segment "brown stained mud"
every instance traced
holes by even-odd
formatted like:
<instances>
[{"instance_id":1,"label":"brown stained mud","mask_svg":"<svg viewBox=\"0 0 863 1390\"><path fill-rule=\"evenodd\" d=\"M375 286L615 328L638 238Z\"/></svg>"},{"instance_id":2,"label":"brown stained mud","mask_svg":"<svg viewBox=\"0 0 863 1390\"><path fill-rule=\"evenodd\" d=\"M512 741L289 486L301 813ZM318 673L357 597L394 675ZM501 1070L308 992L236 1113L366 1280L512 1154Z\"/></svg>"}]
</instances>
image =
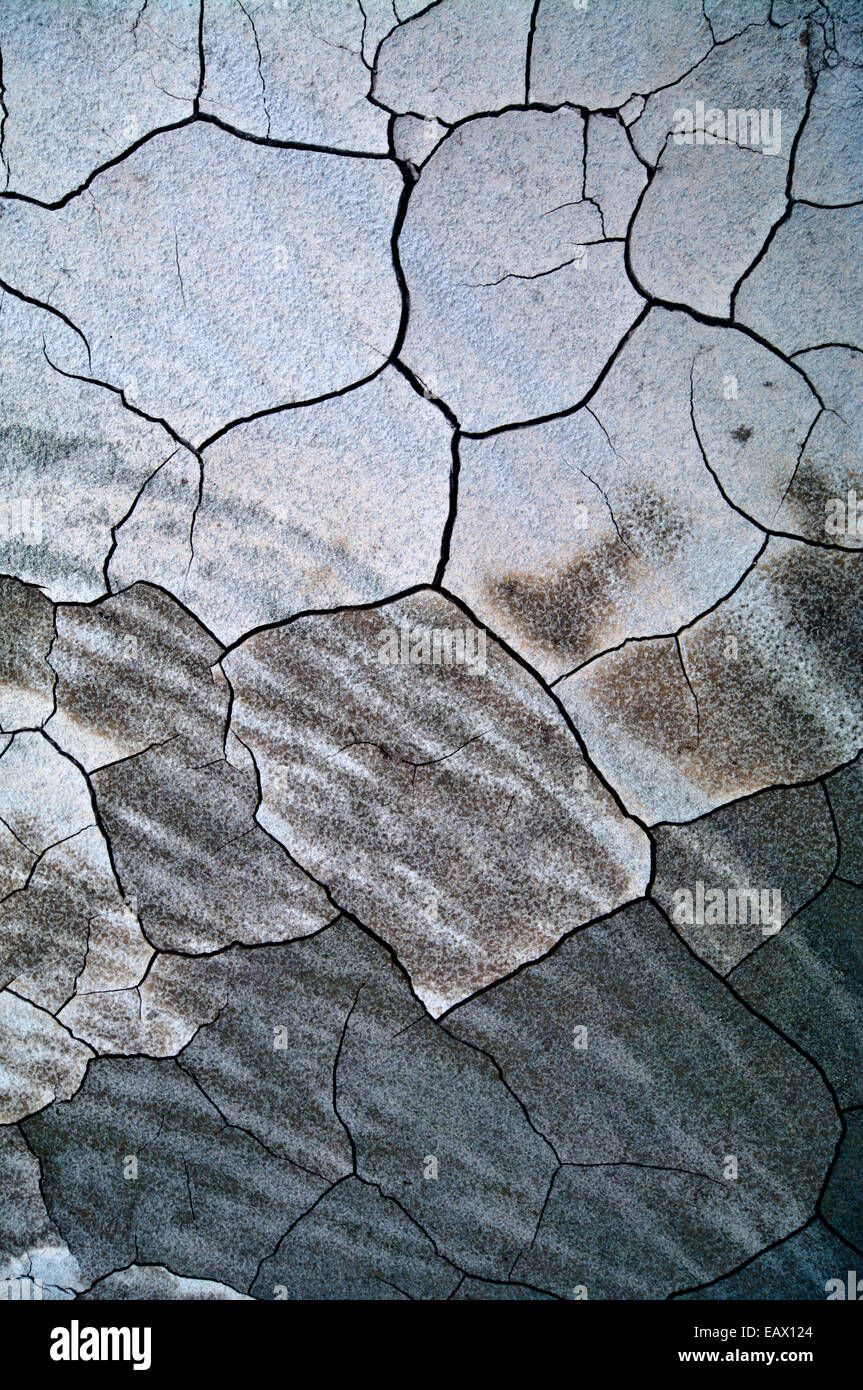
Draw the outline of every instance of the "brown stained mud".
<instances>
[{"instance_id":1,"label":"brown stained mud","mask_svg":"<svg viewBox=\"0 0 863 1390\"><path fill-rule=\"evenodd\" d=\"M641 743L671 759L691 750L695 743L696 727L692 697L685 680L673 639L657 639L641 643L634 643L588 667L583 678L587 697L595 708L606 711L609 724L617 727L635 744Z\"/></svg>"},{"instance_id":2,"label":"brown stained mud","mask_svg":"<svg viewBox=\"0 0 863 1390\"><path fill-rule=\"evenodd\" d=\"M627 620L632 608L631 590L654 584L657 571L674 560L687 536L687 518L673 509L658 490L643 485L612 507L617 533L612 539L592 544L565 565L538 574L510 570L486 578L485 586L492 612L501 612L533 644L544 646L566 668L576 666L620 639L619 625L624 625L623 637L630 634Z\"/></svg>"},{"instance_id":3,"label":"brown stained mud","mask_svg":"<svg viewBox=\"0 0 863 1390\"><path fill-rule=\"evenodd\" d=\"M539 575L507 570L501 577L487 578L485 586L494 611L502 610L517 629L532 641L543 645L566 665L577 664L603 645L609 618L603 610L603 598L610 584L617 586L625 581L633 560L619 541L609 546L602 546L559 569Z\"/></svg>"},{"instance_id":4,"label":"brown stained mud","mask_svg":"<svg viewBox=\"0 0 863 1390\"><path fill-rule=\"evenodd\" d=\"M863 584L863 556L819 552L816 557L803 546L775 543L736 595L680 636L681 663L672 640L633 644L590 666L583 676L585 696L594 708L606 711L610 726L681 767L690 782L721 802L776 783L805 778L839 761L853 710L859 723L859 691L863 682L863 615L859 598ZM816 689L832 691L829 701L816 693ZM694 699L698 702L697 738Z\"/></svg>"}]
</instances>

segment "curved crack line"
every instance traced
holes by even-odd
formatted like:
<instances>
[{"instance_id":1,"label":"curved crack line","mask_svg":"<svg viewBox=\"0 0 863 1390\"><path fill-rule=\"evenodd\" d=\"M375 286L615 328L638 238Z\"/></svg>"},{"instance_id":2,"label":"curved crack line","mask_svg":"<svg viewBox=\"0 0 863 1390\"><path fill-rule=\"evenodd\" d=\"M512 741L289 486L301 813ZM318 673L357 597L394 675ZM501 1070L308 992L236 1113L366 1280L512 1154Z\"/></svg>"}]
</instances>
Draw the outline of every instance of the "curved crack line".
<instances>
[{"instance_id":1,"label":"curved crack line","mask_svg":"<svg viewBox=\"0 0 863 1390\"><path fill-rule=\"evenodd\" d=\"M350 1021L365 983L361 983L358 987L344 1021L334 1059L332 1075L332 1106L336 1118L346 1134L350 1146L352 1167L352 1175L357 1176L357 1148L352 1134L338 1107L338 1068Z\"/></svg>"},{"instance_id":2,"label":"curved crack line","mask_svg":"<svg viewBox=\"0 0 863 1390\"><path fill-rule=\"evenodd\" d=\"M739 292L745 282L766 256L780 228L789 221L793 213L794 201L791 192L795 168L797 151L811 110L812 101L816 90L816 84L814 81L807 94L802 118L793 137L789 153L785 190L786 206L783 212L770 229L757 255L736 281L730 292L729 299L729 318L734 319Z\"/></svg>"},{"instance_id":3,"label":"curved crack line","mask_svg":"<svg viewBox=\"0 0 863 1390\"><path fill-rule=\"evenodd\" d=\"M729 590L718 598L707 608L683 624L675 631L650 634L631 635L620 642L588 658L577 666L552 680L549 684L553 687L572 676L577 674L602 658L616 653L631 645L669 640L678 637L717 610L736 593L753 571L766 550L770 540L770 534L764 536L759 549Z\"/></svg>"},{"instance_id":4,"label":"curved crack line","mask_svg":"<svg viewBox=\"0 0 863 1390\"><path fill-rule=\"evenodd\" d=\"M6 103L6 90L4 81L2 48L0 48L0 161L5 172L4 188L7 189L11 175L10 167L4 146L6 124L9 116L8 107Z\"/></svg>"},{"instance_id":5,"label":"curved crack line","mask_svg":"<svg viewBox=\"0 0 863 1390\"><path fill-rule=\"evenodd\" d=\"M493 437L502 433L531 427L573 415L587 406L599 390L629 340L644 321L652 307L650 303L647 302L617 343L592 384L581 398L573 404L564 408L522 420L505 422L482 430L461 429L461 437L480 440Z\"/></svg>"},{"instance_id":6,"label":"curved crack line","mask_svg":"<svg viewBox=\"0 0 863 1390\"><path fill-rule=\"evenodd\" d=\"M695 420L694 399L694 367L701 350L695 354L690 370L690 416L692 427L703 461L723 500L731 509L768 538L774 537L793 541L799 544L833 552L851 555L860 555L860 546L825 541L793 532L771 528L758 521L731 499L707 455ZM828 409L812 387L822 411Z\"/></svg>"},{"instance_id":7,"label":"curved crack line","mask_svg":"<svg viewBox=\"0 0 863 1390\"><path fill-rule=\"evenodd\" d=\"M43 342L43 355L50 368L65 378L104 389L119 397L123 406L131 413L145 420L149 423L159 425L177 444L181 445L193 454L197 452L192 445L176 432L167 420L151 414L128 401L123 390L99 379L68 371L60 367L51 359Z\"/></svg>"},{"instance_id":8,"label":"curved crack line","mask_svg":"<svg viewBox=\"0 0 863 1390\"><path fill-rule=\"evenodd\" d=\"M795 480L809 440L819 420L825 412L823 408L819 408L800 447L795 465L787 485L770 521L775 521L777 515L782 508Z\"/></svg>"},{"instance_id":9,"label":"curved crack line","mask_svg":"<svg viewBox=\"0 0 863 1390\"><path fill-rule=\"evenodd\" d=\"M427 13L441 4L444 0L431 0L426 6L404 20L400 20L394 2L393 9L397 22L378 42L372 61L370 69L371 79L366 98L371 104L393 115L414 113L402 113L394 112L379 101L375 94L380 56L384 45L396 30L422 18Z\"/></svg>"},{"instance_id":10,"label":"curved crack line","mask_svg":"<svg viewBox=\"0 0 863 1390\"><path fill-rule=\"evenodd\" d=\"M262 52L256 26L251 15L241 0L235 0L251 27L257 54L257 66L258 76L261 86L262 103L267 125L266 134L269 139L271 133L271 116L267 105L266 82L263 73L263 63Z\"/></svg>"},{"instance_id":11,"label":"curved crack line","mask_svg":"<svg viewBox=\"0 0 863 1390\"><path fill-rule=\"evenodd\" d=\"M696 715L696 737L694 747L690 745L684 745L688 751L695 751L700 745L700 709L698 699L687 672L680 643L679 636L675 634L674 641L682 674L694 702Z\"/></svg>"},{"instance_id":12,"label":"curved crack line","mask_svg":"<svg viewBox=\"0 0 863 1390\"><path fill-rule=\"evenodd\" d=\"M193 117L200 113L200 105L206 81L206 62L204 38L205 18L205 6L206 0L200 0L198 15L197 36L199 69L197 91L193 101Z\"/></svg>"},{"instance_id":13,"label":"curved crack line","mask_svg":"<svg viewBox=\"0 0 863 1390\"><path fill-rule=\"evenodd\" d=\"M526 105L530 100L530 91L532 55L536 26L541 0L534 0L530 16L526 47L525 68L525 82L524 87Z\"/></svg>"},{"instance_id":14,"label":"curved crack line","mask_svg":"<svg viewBox=\"0 0 863 1390\"><path fill-rule=\"evenodd\" d=\"M159 137L197 124L210 125L239 140L276 149L313 153L357 160L392 161L388 151L360 150L338 147L317 142L278 138L242 130L211 112L198 109L200 95L190 102L193 108L189 115L155 127L138 137L117 154L108 158L91 170L81 183L54 200L42 199L33 195L7 189L0 193L0 203L4 200L35 206L47 211L59 211L85 192L98 177L125 162L142 148Z\"/></svg>"},{"instance_id":15,"label":"curved crack line","mask_svg":"<svg viewBox=\"0 0 863 1390\"><path fill-rule=\"evenodd\" d=\"M826 771L811 777L789 782L775 782L731 798L706 812L701 812L687 819L677 821L666 819L655 822L651 828L656 829L662 826L685 826L692 825L721 809L739 805L771 791L782 791L818 785L854 764L863 750L858 749L849 758Z\"/></svg>"},{"instance_id":16,"label":"curved crack line","mask_svg":"<svg viewBox=\"0 0 863 1390\"><path fill-rule=\"evenodd\" d=\"M0 290L24 303L28 304L52 315L61 321L75 333L84 345L87 355L88 366L92 367L91 353L89 343L83 331L66 316L64 312L45 302L39 300L26 294L0 279Z\"/></svg>"},{"instance_id":17,"label":"curved crack line","mask_svg":"<svg viewBox=\"0 0 863 1390\"><path fill-rule=\"evenodd\" d=\"M123 516L109 528L109 532L111 539L103 564L102 570L107 595L111 595L113 591L109 572L110 564L118 545L118 533L133 514L148 485L158 474L179 452L179 447L160 463L141 485Z\"/></svg>"},{"instance_id":18,"label":"curved crack line","mask_svg":"<svg viewBox=\"0 0 863 1390\"><path fill-rule=\"evenodd\" d=\"M717 1285L739 1273L760 1258L803 1232L820 1219L816 1215L812 1215L800 1226L769 1243L731 1269L723 1272L710 1280L672 1292L667 1297L666 1301L671 1301L682 1298L690 1294L701 1292Z\"/></svg>"},{"instance_id":19,"label":"curved crack line","mask_svg":"<svg viewBox=\"0 0 863 1390\"><path fill-rule=\"evenodd\" d=\"M824 1084L840 1124L840 1133L821 1185L815 1204L815 1216L821 1216L821 1205L831 1177L835 1169L843 1141L847 1133L847 1126L837 1092L821 1063L767 1015L762 1013L743 996L729 978L724 976L711 964L700 957L693 947L680 932L662 905L655 901L654 904L675 937L684 947L688 954L713 976L751 1016L766 1026L787 1046L809 1063Z\"/></svg>"},{"instance_id":20,"label":"curved crack line","mask_svg":"<svg viewBox=\"0 0 863 1390\"><path fill-rule=\"evenodd\" d=\"M365 46L368 17L361 0L356 0L362 16L362 28L360 42L360 48L358 56L371 75L372 68L365 55Z\"/></svg>"},{"instance_id":21,"label":"curved crack line","mask_svg":"<svg viewBox=\"0 0 863 1390\"><path fill-rule=\"evenodd\" d=\"M491 282L465 282L464 288L480 288L495 287L510 279L525 281L531 281L554 274L561 270L584 260L584 255L577 254L558 265L536 273L524 274L511 272L505 274L495 281ZM616 240L622 241L624 238L603 238L593 241L578 242L578 247L585 247L589 245L604 244L605 241Z\"/></svg>"},{"instance_id":22,"label":"curved crack line","mask_svg":"<svg viewBox=\"0 0 863 1390\"><path fill-rule=\"evenodd\" d=\"M551 700L564 724L575 740L584 761L611 797L621 813L640 827L646 835L648 827L638 815L626 808L619 794L591 757L585 742L560 697L538 670L520 653L478 616L461 597L443 585L417 584L385 598L354 604L337 605L329 608L303 611L292 614L285 619L261 624L225 647L220 662L246 640L263 632L276 631L307 617L331 617L341 613L383 609L406 598L425 592L438 593L461 611L479 630L483 632L532 677ZM226 681L230 682L222 666Z\"/></svg>"},{"instance_id":23,"label":"curved crack line","mask_svg":"<svg viewBox=\"0 0 863 1390\"><path fill-rule=\"evenodd\" d=\"M91 829L97 828L95 823L91 822L49 844L42 850L38 852L22 884L10 890L0 898L0 905L19 895L27 892L43 858L59 846ZM34 732L44 733L43 729ZM45 733L46 738L50 737Z\"/></svg>"},{"instance_id":24,"label":"curved crack line","mask_svg":"<svg viewBox=\"0 0 863 1390\"><path fill-rule=\"evenodd\" d=\"M193 1083L202 1096L221 1119L225 1127L243 1134L254 1142L257 1146L280 1164L286 1164L309 1176L317 1178L323 1182L327 1181L320 1172L299 1162L299 1161L273 1149L252 1130L229 1119L222 1109L209 1094L199 1080L191 1064L183 1059L183 1054L195 1039L192 1039L173 1057L156 1060L174 1063ZM123 1054L131 1057L136 1054ZM210 1026L202 1023L201 1027ZM138 1054L144 1056L148 1054Z\"/></svg>"}]
</instances>

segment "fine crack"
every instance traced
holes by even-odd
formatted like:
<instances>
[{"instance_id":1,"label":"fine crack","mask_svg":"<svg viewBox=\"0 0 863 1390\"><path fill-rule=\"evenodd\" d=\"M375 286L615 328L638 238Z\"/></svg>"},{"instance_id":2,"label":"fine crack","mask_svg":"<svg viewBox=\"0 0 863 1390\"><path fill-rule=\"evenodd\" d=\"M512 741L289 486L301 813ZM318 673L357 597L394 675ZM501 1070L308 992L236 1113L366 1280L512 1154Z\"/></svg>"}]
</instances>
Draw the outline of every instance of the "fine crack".
<instances>
[{"instance_id":1,"label":"fine crack","mask_svg":"<svg viewBox=\"0 0 863 1390\"><path fill-rule=\"evenodd\" d=\"M251 27L257 55L257 70L261 88L261 98L266 120L266 134L269 138L271 134L271 118L267 103L267 93L266 82L263 72L263 58L256 26L253 17L243 4L243 0L235 0Z\"/></svg>"}]
</instances>

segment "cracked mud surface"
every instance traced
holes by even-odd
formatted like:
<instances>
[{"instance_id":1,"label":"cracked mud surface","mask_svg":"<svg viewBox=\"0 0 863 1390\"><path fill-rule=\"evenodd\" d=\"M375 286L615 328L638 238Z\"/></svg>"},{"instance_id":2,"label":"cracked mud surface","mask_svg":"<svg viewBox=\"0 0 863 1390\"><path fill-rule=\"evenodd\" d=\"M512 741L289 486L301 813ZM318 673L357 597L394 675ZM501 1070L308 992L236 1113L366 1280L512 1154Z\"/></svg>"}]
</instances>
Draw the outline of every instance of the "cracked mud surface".
<instances>
[{"instance_id":1,"label":"cracked mud surface","mask_svg":"<svg viewBox=\"0 0 863 1390\"><path fill-rule=\"evenodd\" d=\"M0 19L0 1139L0 1281L51 1299L277 1300L819 1299L863 1257L863 341L863 14L856 0L432 0L69 0L9 0Z\"/></svg>"}]
</instances>

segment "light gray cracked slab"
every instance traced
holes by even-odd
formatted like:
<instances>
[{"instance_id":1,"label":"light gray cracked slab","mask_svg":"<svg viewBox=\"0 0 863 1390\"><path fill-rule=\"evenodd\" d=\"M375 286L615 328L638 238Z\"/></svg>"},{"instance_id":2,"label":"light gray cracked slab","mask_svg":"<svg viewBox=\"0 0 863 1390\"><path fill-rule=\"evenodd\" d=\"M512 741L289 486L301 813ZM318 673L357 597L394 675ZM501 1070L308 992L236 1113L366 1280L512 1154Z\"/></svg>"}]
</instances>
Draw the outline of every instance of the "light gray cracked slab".
<instances>
[{"instance_id":1,"label":"light gray cracked slab","mask_svg":"<svg viewBox=\"0 0 863 1390\"><path fill-rule=\"evenodd\" d=\"M793 139L803 118L811 76L808 49L794 26L782 30L756 26L717 48L683 81L650 97L630 133L641 156L659 167L642 201L631 234L631 263L637 281L650 295L720 317L729 316L733 288L759 254L773 226L786 211L786 184Z\"/></svg>"},{"instance_id":2,"label":"light gray cracked slab","mask_svg":"<svg viewBox=\"0 0 863 1390\"><path fill-rule=\"evenodd\" d=\"M561 698L585 740L590 754L631 811L649 822L689 820L731 800L779 783L788 784L817 777L855 756L863 741L863 720L858 693L861 558L848 552L811 548L798 541L775 538L736 592L714 611L680 634L678 650L674 638L631 644L590 664L557 687Z\"/></svg>"},{"instance_id":3,"label":"light gray cracked slab","mask_svg":"<svg viewBox=\"0 0 863 1390\"><path fill-rule=\"evenodd\" d=\"M806 19L812 8L807 0L773 0L770 10L774 22L778 24L783 25Z\"/></svg>"},{"instance_id":4,"label":"light gray cracked slab","mask_svg":"<svg viewBox=\"0 0 863 1390\"><path fill-rule=\"evenodd\" d=\"M751 24L766 24L772 9L771 0L705 0L704 11L709 20L714 36L718 42L725 42Z\"/></svg>"},{"instance_id":5,"label":"light gray cracked slab","mask_svg":"<svg viewBox=\"0 0 863 1390\"><path fill-rule=\"evenodd\" d=\"M0 757L0 790L2 794L3 818L8 828L23 844L34 858L53 845L95 823L94 811L86 781L70 759L62 755L39 732L21 732L15 736Z\"/></svg>"},{"instance_id":6,"label":"light gray cracked slab","mask_svg":"<svg viewBox=\"0 0 863 1390\"><path fill-rule=\"evenodd\" d=\"M248 754L236 744L234 766L225 757L224 743L231 692L216 665L222 649L173 598L150 585L138 584L93 606L62 606L57 613L57 638L50 656L57 674L57 711L47 725L52 736L93 773L93 790L122 884L154 948L193 952L214 951L236 942L272 941L316 931L335 915L323 892L292 863L281 846L257 824L258 780Z\"/></svg>"},{"instance_id":7,"label":"light gray cracked slab","mask_svg":"<svg viewBox=\"0 0 863 1390\"><path fill-rule=\"evenodd\" d=\"M857 69L845 68L839 72L826 71L821 75L808 122L799 146L792 188L793 197L821 204L849 203L863 198L863 159L860 154L863 125L863 89Z\"/></svg>"},{"instance_id":8,"label":"light gray cracked slab","mask_svg":"<svg viewBox=\"0 0 863 1390\"><path fill-rule=\"evenodd\" d=\"M226 643L254 628L300 611L376 600L434 577L449 504L452 432L440 412L421 398L393 368L366 386L321 404L277 413L232 429L203 452L203 490L199 501L196 477L188 476L184 488L174 488L176 477L155 479L119 536L109 575L116 586L146 578L166 585ZM195 513L192 553L189 544L193 509Z\"/></svg>"},{"instance_id":9,"label":"light gray cracked slab","mask_svg":"<svg viewBox=\"0 0 863 1390\"><path fill-rule=\"evenodd\" d=\"M787 354L826 343L840 343L861 347L860 325L863 320L863 272L856 257L847 256L847 247L858 245L863 237L863 207L825 210L798 204L773 238L767 253L742 284L736 303L735 316ZM806 304L806 314L801 314L801 304Z\"/></svg>"},{"instance_id":10,"label":"light gray cracked slab","mask_svg":"<svg viewBox=\"0 0 863 1390\"><path fill-rule=\"evenodd\" d=\"M853 549L863 547L863 517L856 504L863 473L863 354L841 347L825 347L797 353L794 360L805 371L824 402L824 411L816 420L800 457L798 471L789 487L786 505L792 502L795 525L786 527L811 538Z\"/></svg>"},{"instance_id":11,"label":"light gray cracked slab","mask_svg":"<svg viewBox=\"0 0 863 1390\"><path fill-rule=\"evenodd\" d=\"M801 29L794 25L781 29L759 23L751 12L752 26L715 48L697 67L672 85L649 94L641 115L629 128L637 152L650 164L657 164L664 149L687 149L699 155L701 162L692 165L693 179L691 194L697 201L700 181L719 177L731 149L714 141L717 132L754 151L771 150L766 159L786 174L793 140L804 115L810 80L807 68L808 44L801 41ZM741 204L736 210L741 229L745 229L753 211L743 196L741 184ZM696 201L684 220L697 235L699 205ZM692 143L679 143L686 130L685 112L692 118ZM740 117L754 110L759 115L757 125ZM722 123L715 126L708 113L722 114ZM762 109L770 116L765 129L760 120ZM729 131L729 112L734 112L733 135ZM701 123L696 121L698 102L704 114ZM696 137L699 123L706 132L701 140ZM756 8L747 0L743 0L750 12ZM772 118L775 109L780 112L778 123Z\"/></svg>"},{"instance_id":12,"label":"light gray cracked slab","mask_svg":"<svg viewBox=\"0 0 863 1390\"><path fill-rule=\"evenodd\" d=\"M87 970L78 982L76 993L57 1014L58 1020L77 1037L100 1054L144 1056L158 1058L174 1057L188 1044L200 1027L214 1020L225 1003L224 956L218 955L199 959L158 954L151 966L144 964L130 984L122 980L108 988L99 988Z\"/></svg>"},{"instance_id":13,"label":"light gray cracked slab","mask_svg":"<svg viewBox=\"0 0 863 1390\"><path fill-rule=\"evenodd\" d=\"M841 24L839 34L840 51L835 65L825 65L819 73L808 119L797 150L792 191L794 197L825 205L849 203L863 198L863 154L860 147L863 134L863 83L859 62L845 55Z\"/></svg>"},{"instance_id":14,"label":"light gray cracked slab","mask_svg":"<svg viewBox=\"0 0 863 1390\"><path fill-rule=\"evenodd\" d=\"M647 172L637 158L621 125L611 118L601 115L593 115L588 120L584 191L586 197L595 199L600 207L604 234L609 237L624 237L639 197L647 178Z\"/></svg>"},{"instance_id":15,"label":"light gray cracked slab","mask_svg":"<svg viewBox=\"0 0 863 1390\"><path fill-rule=\"evenodd\" d=\"M729 317L733 287L757 256L772 227L785 210L786 167L778 159L727 143L708 149L669 145L640 207L631 232L631 263L636 282L646 294L671 303L688 305L702 313L720 317ZM691 210L685 219L679 217L682 203ZM738 210L742 204L750 210L742 221Z\"/></svg>"},{"instance_id":16,"label":"light gray cracked slab","mask_svg":"<svg viewBox=\"0 0 863 1390\"><path fill-rule=\"evenodd\" d=\"M240 4L240 0L205 0L203 35L205 75L200 107L239 129L255 135L358 151L387 152L387 114L366 100L372 77L363 57L364 17L355 0L281 0L277 3ZM395 26L395 16L389 9L390 28Z\"/></svg>"},{"instance_id":17,"label":"light gray cracked slab","mask_svg":"<svg viewBox=\"0 0 863 1390\"><path fill-rule=\"evenodd\" d=\"M253 752L261 774L263 797L258 819L316 879L327 884L335 900L391 944L408 971L417 992L434 1014L546 950L564 932L643 892L648 870L647 839L622 813L583 762L577 743L542 688L492 640L487 641L453 604L428 590L396 604L304 619L252 636L226 657L224 668L235 692L231 728ZM410 633L416 648L413 664L402 664L398 651L409 661ZM456 633L462 644L462 661L452 660ZM438 662L432 644L437 631Z\"/></svg>"},{"instance_id":18,"label":"light gray cracked slab","mask_svg":"<svg viewBox=\"0 0 863 1390\"><path fill-rule=\"evenodd\" d=\"M453 122L475 113L495 110L525 100L525 56L533 0L499 0L496 4L478 7L472 0L442 0L401 25L385 39L379 51L373 91L375 98L390 110Z\"/></svg>"},{"instance_id":19,"label":"light gray cracked slab","mask_svg":"<svg viewBox=\"0 0 863 1390\"><path fill-rule=\"evenodd\" d=\"M0 568L42 588L53 601L90 601L106 591L103 567L112 543L111 529L122 521L145 482L170 456L191 458L163 428L127 411L118 395L62 373L91 374L83 341L54 315L0 292L0 360L4 369L0 375ZM0 244L5 218L16 215L0 209Z\"/></svg>"},{"instance_id":20,"label":"light gray cracked slab","mask_svg":"<svg viewBox=\"0 0 863 1390\"><path fill-rule=\"evenodd\" d=\"M470 121L458 128L431 157L413 191L398 247L410 294L411 313L402 358L428 388L447 402L465 430L481 430L558 411L575 403L595 381L605 361L644 306L625 273L622 241L604 241L598 207L583 198L584 122L576 111L516 112ZM429 260L428 244L435 245L434 261Z\"/></svg>"},{"instance_id":21,"label":"light gray cracked slab","mask_svg":"<svg viewBox=\"0 0 863 1390\"><path fill-rule=\"evenodd\" d=\"M153 954L135 918L121 898L103 837L94 825L45 850L27 879L27 884L0 904L0 975L2 982L38 1005L55 1014L79 987L113 989L137 982Z\"/></svg>"},{"instance_id":22,"label":"light gray cracked slab","mask_svg":"<svg viewBox=\"0 0 863 1390\"><path fill-rule=\"evenodd\" d=\"M538 12L532 52L530 95L533 100L553 104L568 102L593 109L621 107L634 93L644 94L673 82L708 53L713 41L699 0L641 0L637 5L625 0L609 0L577 7L571 0L542 0Z\"/></svg>"},{"instance_id":23,"label":"light gray cracked slab","mask_svg":"<svg viewBox=\"0 0 863 1390\"><path fill-rule=\"evenodd\" d=\"M197 34L199 6L196 0L149 0L144 6L133 0L76 0L76 4L58 4L51 0L10 0L0 20L0 47L3 53L4 119L2 157L7 188L44 201L58 200L80 185L96 167L117 156L152 129L189 117L200 79Z\"/></svg>"},{"instance_id":24,"label":"light gray cracked slab","mask_svg":"<svg viewBox=\"0 0 863 1390\"><path fill-rule=\"evenodd\" d=\"M45 1010L34 1005L7 989L0 991L0 1125L14 1123L57 1100L68 1099L79 1087L93 1053L89 1047L77 1040Z\"/></svg>"},{"instance_id":25,"label":"light gray cracked slab","mask_svg":"<svg viewBox=\"0 0 863 1390\"><path fill-rule=\"evenodd\" d=\"M60 606L51 663L57 675L57 712L45 726L56 740L93 773L93 788L120 880L155 948L201 953L234 944L286 939L316 931L335 915L321 890L296 867L255 819L259 797L256 773L248 754L237 743L230 763L224 749L230 690L216 662L223 651L193 617L163 591L146 584L138 584L93 606Z\"/></svg>"},{"instance_id":26,"label":"light gray cracked slab","mask_svg":"<svg viewBox=\"0 0 863 1390\"><path fill-rule=\"evenodd\" d=\"M397 158L408 161L417 169L424 164L447 133L447 127L433 117L423 118L410 115L395 117L392 128L393 146Z\"/></svg>"},{"instance_id":27,"label":"light gray cracked slab","mask_svg":"<svg viewBox=\"0 0 863 1390\"><path fill-rule=\"evenodd\" d=\"M859 754L857 759L831 776L825 784L836 817L838 834L841 842L840 873L844 877L863 885L863 767Z\"/></svg>"},{"instance_id":28,"label":"light gray cracked slab","mask_svg":"<svg viewBox=\"0 0 863 1390\"><path fill-rule=\"evenodd\" d=\"M857 1111L844 1116L848 1127L835 1169L830 1175L825 1193L824 1216L831 1224L834 1229L859 1248L863 1234L863 1203L860 1191L860 1173L863 1166L863 1113Z\"/></svg>"},{"instance_id":29,"label":"light gray cracked slab","mask_svg":"<svg viewBox=\"0 0 863 1390\"><path fill-rule=\"evenodd\" d=\"M854 480L852 460L841 462L822 442L826 437L833 443L837 430L851 434L838 415L822 414L818 400L803 374L749 338L739 334L726 334L705 342L692 364L691 397L694 423L709 466L729 500L761 526L818 541L832 540L825 529L827 499L843 495Z\"/></svg>"},{"instance_id":30,"label":"light gray cracked slab","mask_svg":"<svg viewBox=\"0 0 863 1390\"><path fill-rule=\"evenodd\" d=\"M762 544L762 535L726 505L704 465L690 419L690 367L696 355L712 347L742 374L754 355L743 335L703 327L684 316L656 310L635 330L588 408L564 418L480 440L462 440L458 507L445 583L549 679L554 679L629 637L673 631L718 601L740 578ZM774 358L762 350L758 366L773 369Z\"/></svg>"},{"instance_id":31,"label":"light gray cracked slab","mask_svg":"<svg viewBox=\"0 0 863 1390\"><path fill-rule=\"evenodd\" d=\"M168 422L183 438L197 445L227 422L290 401L307 399L341 389L371 373L392 350L402 306L389 241L403 182L397 167L384 161L266 147L200 123L155 136L117 166L99 175L84 194L56 212L22 204L4 205L0 219L0 274L24 292L63 311L86 335L92 351L92 375L124 391L129 402Z\"/></svg>"},{"instance_id":32,"label":"light gray cracked slab","mask_svg":"<svg viewBox=\"0 0 863 1390\"><path fill-rule=\"evenodd\" d=\"M620 118L628 128L643 112L645 104L645 97L640 95L635 95L622 105L619 111Z\"/></svg>"}]
</instances>

